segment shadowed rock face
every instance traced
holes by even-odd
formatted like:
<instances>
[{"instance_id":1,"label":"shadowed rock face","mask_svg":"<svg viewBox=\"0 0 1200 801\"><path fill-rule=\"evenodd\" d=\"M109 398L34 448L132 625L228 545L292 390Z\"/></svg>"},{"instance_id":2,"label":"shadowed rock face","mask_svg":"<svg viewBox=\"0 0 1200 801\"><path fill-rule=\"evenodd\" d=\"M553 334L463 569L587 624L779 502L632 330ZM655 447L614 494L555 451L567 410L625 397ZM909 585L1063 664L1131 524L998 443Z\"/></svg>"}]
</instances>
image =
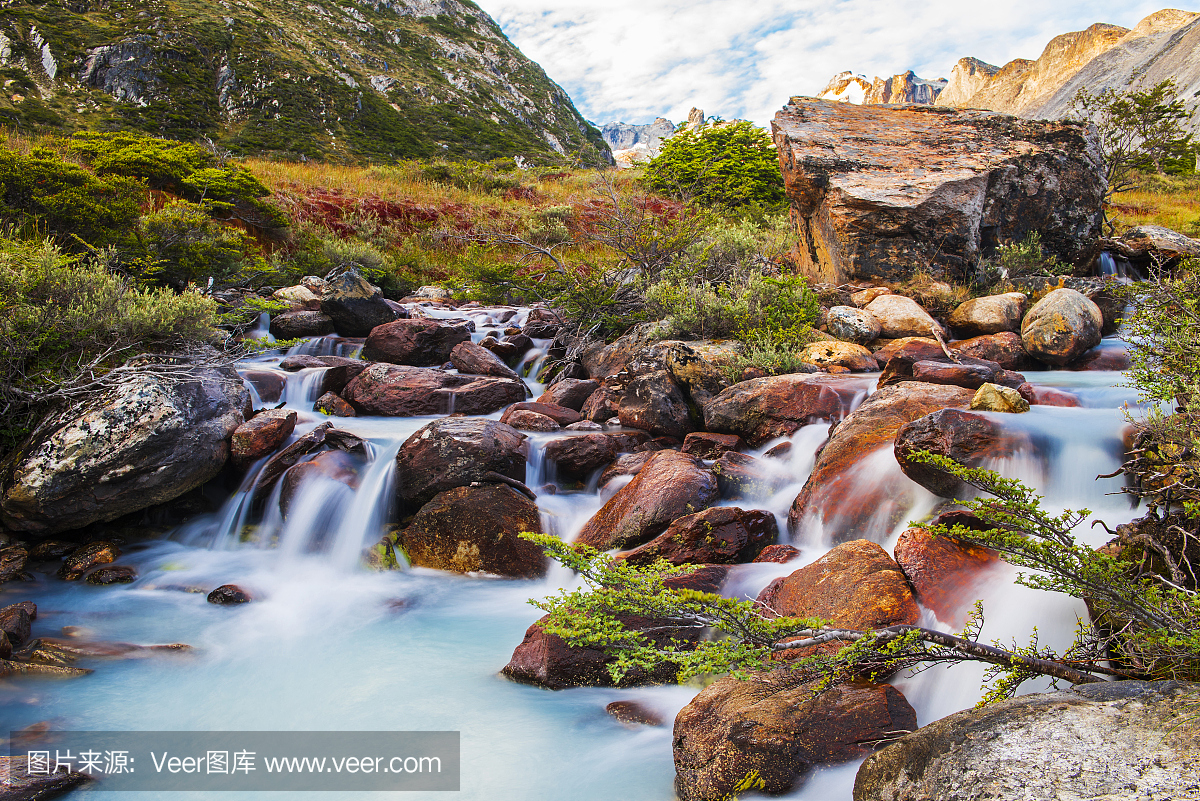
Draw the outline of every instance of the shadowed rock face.
<instances>
[{"instance_id":1,"label":"shadowed rock face","mask_svg":"<svg viewBox=\"0 0 1200 801\"><path fill-rule=\"evenodd\" d=\"M1082 256L1083 243L1098 236L1103 179L1095 135L1081 124L1027 121L992 113L925 106L879 107L795 98L777 114L772 127L799 240L795 254L804 274L813 279L835 283L866 279L902 279L923 268L940 278L965 281L977 258L1004 242L1022 241L1031 231L1040 231L1047 251L1070 263Z\"/></svg>"}]
</instances>

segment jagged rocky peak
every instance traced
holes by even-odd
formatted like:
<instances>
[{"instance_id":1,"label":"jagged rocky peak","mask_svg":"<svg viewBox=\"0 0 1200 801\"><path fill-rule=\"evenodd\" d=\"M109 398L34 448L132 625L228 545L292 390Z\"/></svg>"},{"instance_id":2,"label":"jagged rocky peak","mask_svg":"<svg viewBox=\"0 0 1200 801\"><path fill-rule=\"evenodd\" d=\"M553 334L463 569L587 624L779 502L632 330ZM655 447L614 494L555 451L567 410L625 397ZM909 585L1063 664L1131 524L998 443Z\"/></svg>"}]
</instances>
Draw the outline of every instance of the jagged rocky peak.
<instances>
[{"instance_id":1,"label":"jagged rocky peak","mask_svg":"<svg viewBox=\"0 0 1200 801\"><path fill-rule=\"evenodd\" d=\"M677 125L662 117L655 119L652 123L641 125L630 125L622 122L608 123L601 127L601 133L606 143L612 148L614 159L619 167L628 167L651 160L661 152L662 142L681 130L696 133L711 125L719 124L707 117L702 109L693 107L690 111L686 122Z\"/></svg>"},{"instance_id":2,"label":"jagged rocky peak","mask_svg":"<svg viewBox=\"0 0 1200 801\"><path fill-rule=\"evenodd\" d=\"M909 71L886 78L876 77L873 82L868 82L865 77L848 71L836 74L818 95L819 99L831 100L861 104L933 104L948 83L945 79L930 80L918 78L913 71Z\"/></svg>"},{"instance_id":3,"label":"jagged rocky peak","mask_svg":"<svg viewBox=\"0 0 1200 801\"><path fill-rule=\"evenodd\" d=\"M819 99L830 100L860 104L864 103L866 98L872 87L872 83L861 75L857 75L850 71L844 71L835 75L817 95Z\"/></svg>"},{"instance_id":4,"label":"jagged rocky peak","mask_svg":"<svg viewBox=\"0 0 1200 801\"><path fill-rule=\"evenodd\" d=\"M998 73L1001 68L972 57L964 57L957 62L952 70L946 86L935 101L935 105L960 107Z\"/></svg>"}]
</instances>

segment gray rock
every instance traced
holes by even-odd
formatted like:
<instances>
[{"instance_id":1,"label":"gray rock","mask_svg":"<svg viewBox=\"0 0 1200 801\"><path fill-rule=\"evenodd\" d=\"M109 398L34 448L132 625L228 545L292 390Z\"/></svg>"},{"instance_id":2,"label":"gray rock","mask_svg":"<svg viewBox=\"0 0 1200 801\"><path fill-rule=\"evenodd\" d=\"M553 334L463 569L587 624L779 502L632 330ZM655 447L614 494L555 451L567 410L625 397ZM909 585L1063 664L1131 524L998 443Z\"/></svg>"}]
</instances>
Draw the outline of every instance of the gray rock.
<instances>
[{"instance_id":1,"label":"gray rock","mask_svg":"<svg viewBox=\"0 0 1200 801\"><path fill-rule=\"evenodd\" d=\"M1019 330L1023 316L1028 304L1028 298L1022 293L1014 292L972 299L960 304L950 315L947 322L958 337L964 338Z\"/></svg>"},{"instance_id":2,"label":"gray rock","mask_svg":"<svg viewBox=\"0 0 1200 801\"><path fill-rule=\"evenodd\" d=\"M882 328L880 321L872 313L849 306L836 306L829 309L826 320L827 329L830 334L840 340L860 344L864 344L878 338L881 334Z\"/></svg>"},{"instance_id":3,"label":"gray rock","mask_svg":"<svg viewBox=\"0 0 1200 801\"><path fill-rule=\"evenodd\" d=\"M1052 291L1034 305L1026 315L1021 326L1022 343L1029 354L1040 360L1056 366L1064 366L1100 343L1103 317L1097 305L1075 290L1063 288Z\"/></svg>"},{"instance_id":4,"label":"gray rock","mask_svg":"<svg viewBox=\"0 0 1200 801\"><path fill-rule=\"evenodd\" d=\"M321 302L321 312L331 317L339 334L351 337L367 336L374 327L396 320L398 315L387 303L380 292L362 277L356 270L351 269L339 275L329 278Z\"/></svg>"}]
</instances>

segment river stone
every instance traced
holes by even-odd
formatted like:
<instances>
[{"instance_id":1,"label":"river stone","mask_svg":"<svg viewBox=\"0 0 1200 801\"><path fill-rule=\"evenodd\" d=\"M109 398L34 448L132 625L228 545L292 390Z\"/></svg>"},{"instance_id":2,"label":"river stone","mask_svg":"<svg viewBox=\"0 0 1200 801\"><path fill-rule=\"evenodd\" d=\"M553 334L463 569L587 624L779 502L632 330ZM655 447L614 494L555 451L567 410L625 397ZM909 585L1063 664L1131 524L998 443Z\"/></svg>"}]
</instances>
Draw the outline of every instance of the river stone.
<instances>
[{"instance_id":1,"label":"river stone","mask_svg":"<svg viewBox=\"0 0 1200 801\"><path fill-rule=\"evenodd\" d=\"M826 318L826 328L830 334L840 340L864 345L880 337L883 329L879 319L869 312L851 306L834 306L828 310Z\"/></svg>"},{"instance_id":2,"label":"river stone","mask_svg":"<svg viewBox=\"0 0 1200 801\"><path fill-rule=\"evenodd\" d=\"M1018 333L1009 331L994 334L977 336L952 343L951 350L958 355L998 363L1004 370L1025 370L1033 368L1036 364L1028 355Z\"/></svg>"},{"instance_id":3,"label":"river stone","mask_svg":"<svg viewBox=\"0 0 1200 801\"><path fill-rule=\"evenodd\" d=\"M553 464L557 478L569 481L585 481L597 470L614 461L618 453L630 451L647 440L647 435L640 433L635 434L615 433L592 433L555 439L546 444L543 455L547 465Z\"/></svg>"},{"instance_id":4,"label":"river stone","mask_svg":"<svg viewBox=\"0 0 1200 801\"><path fill-rule=\"evenodd\" d=\"M406 505L414 509L424 505L439 493L476 482L501 483L491 472L524 483L526 472L526 437L511 426L496 421L462 418L445 418L428 424L409 437L401 447L396 456L397 472L396 476L397 494Z\"/></svg>"},{"instance_id":5,"label":"river stone","mask_svg":"<svg viewBox=\"0 0 1200 801\"><path fill-rule=\"evenodd\" d=\"M293 309L318 310L320 307L321 295L306 286L300 285L295 285L275 290L272 294L273 299L292 304Z\"/></svg>"},{"instance_id":6,"label":"river stone","mask_svg":"<svg viewBox=\"0 0 1200 801\"><path fill-rule=\"evenodd\" d=\"M581 418L580 414L575 410L553 404L534 401L515 403L507 408L501 418L501 422L509 423L512 416L521 411L527 411L549 418L560 426L566 426L578 422Z\"/></svg>"},{"instance_id":7,"label":"river stone","mask_svg":"<svg viewBox=\"0 0 1200 801\"><path fill-rule=\"evenodd\" d=\"M320 306L321 311L333 319L337 332L343 336L352 337L366 337L375 327L397 320L397 313L385 300L382 295L353 268L328 279Z\"/></svg>"},{"instance_id":8,"label":"river stone","mask_svg":"<svg viewBox=\"0 0 1200 801\"><path fill-rule=\"evenodd\" d=\"M852 372L873 372L879 370L879 365L869 350L861 345L849 342L833 341L809 343L798 354L799 360L805 363L825 367L834 366L843 367Z\"/></svg>"},{"instance_id":9,"label":"river stone","mask_svg":"<svg viewBox=\"0 0 1200 801\"><path fill-rule=\"evenodd\" d=\"M715 476L695 457L669 450L656 453L641 469L630 483L620 489L583 527L576 541L603 550L615 547L632 547L647 541L661 533L673 522L682 516L705 509L719 498L719 492Z\"/></svg>"},{"instance_id":10,"label":"river stone","mask_svg":"<svg viewBox=\"0 0 1200 801\"><path fill-rule=\"evenodd\" d=\"M519 376L498 356L490 350L467 340L459 343L450 352L450 361L461 374L476 375L484 375L509 378L519 380Z\"/></svg>"},{"instance_id":11,"label":"river stone","mask_svg":"<svg viewBox=\"0 0 1200 801\"><path fill-rule=\"evenodd\" d=\"M11 546L0 550L0 584L11 581L24 579L29 575L25 572L27 564L31 557L30 553L26 548L19 546ZM76 546L72 545L72 549Z\"/></svg>"},{"instance_id":12,"label":"river stone","mask_svg":"<svg viewBox=\"0 0 1200 801\"><path fill-rule=\"evenodd\" d=\"M122 583L133 583L137 577L137 570L130 566L113 565L99 568L88 574L86 578L86 583L94 585L108 585Z\"/></svg>"},{"instance_id":13,"label":"river stone","mask_svg":"<svg viewBox=\"0 0 1200 801\"><path fill-rule=\"evenodd\" d=\"M783 484L791 480L785 472L773 468L761 460L743 453L730 451L722 455L713 465L712 472L717 476L719 489L723 498L728 499L752 498L766 500Z\"/></svg>"},{"instance_id":14,"label":"river stone","mask_svg":"<svg viewBox=\"0 0 1200 801\"><path fill-rule=\"evenodd\" d=\"M913 380L939 384L955 385L975 390L996 378L997 369L988 365L962 364L946 361L925 361L915 362L912 366L912 376Z\"/></svg>"},{"instance_id":15,"label":"river stone","mask_svg":"<svg viewBox=\"0 0 1200 801\"><path fill-rule=\"evenodd\" d=\"M761 510L746 510L735 507L709 507L700 512L679 518L655 539L623 555L628 564L647 566L661 558L675 565L688 564L739 564L754 561L764 548L774 543L779 533L773 513Z\"/></svg>"},{"instance_id":16,"label":"river stone","mask_svg":"<svg viewBox=\"0 0 1200 801\"><path fill-rule=\"evenodd\" d=\"M977 587L985 572L999 564L999 556L993 550L963 543L949 537L935 536L921 528L909 528L900 535L894 550L894 558L913 588L916 600L929 609L942 621L951 624L958 631L966 623L966 615L977 596Z\"/></svg>"},{"instance_id":17,"label":"river stone","mask_svg":"<svg viewBox=\"0 0 1200 801\"><path fill-rule=\"evenodd\" d=\"M723 801L734 797L748 785L774 796L786 792L816 765L844 762L870 754L878 742L917 727L916 713L901 693L889 684L876 685L859 682L839 684L818 692L818 682L800 682L792 671L785 668L751 674L745 681L731 676L723 677L701 691L675 718L672 744L676 772L675 791L681 801Z\"/></svg>"},{"instance_id":18,"label":"river stone","mask_svg":"<svg viewBox=\"0 0 1200 801\"><path fill-rule=\"evenodd\" d=\"M914 300L900 295L889 294L878 297L867 306L865 311L877 318L881 326L881 336L888 338L915 337L928 337L938 325L929 313Z\"/></svg>"},{"instance_id":19,"label":"river stone","mask_svg":"<svg viewBox=\"0 0 1200 801\"><path fill-rule=\"evenodd\" d=\"M703 408L705 427L707 431L739 435L752 447L757 447L773 438L791 435L804 425L821 420L837 420L847 414L853 401L866 387L862 379L849 379L826 375L804 375L790 374L752 379L735 384L719 394Z\"/></svg>"},{"instance_id":20,"label":"river stone","mask_svg":"<svg viewBox=\"0 0 1200 801\"><path fill-rule=\"evenodd\" d=\"M64 563L57 574L60 579L71 581L78 580L89 570L98 565L112 563L122 552L115 543L107 541L95 541L87 544L75 550L65 558Z\"/></svg>"},{"instance_id":21,"label":"river stone","mask_svg":"<svg viewBox=\"0 0 1200 801\"><path fill-rule=\"evenodd\" d=\"M29 773L27 756L0 756L0 788L6 801L39 801L58 797L87 782L93 782L94 778L85 773L69 769L48 774Z\"/></svg>"},{"instance_id":22,"label":"river stone","mask_svg":"<svg viewBox=\"0 0 1200 801\"><path fill-rule=\"evenodd\" d=\"M535 578L546 574L547 560L540 546L519 537L522 532L542 533L538 506L525 495L506 485L489 484L477 487L457 487L440 493L421 508L412 521L398 536L411 565L461 573L481 572L516 578Z\"/></svg>"},{"instance_id":23,"label":"river stone","mask_svg":"<svg viewBox=\"0 0 1200 801\"><path fill-rule=\"evenodd\" d=\"M707 432L694 432L686 435L680 452L693 455L703 459L718 459L725 453L729 451L741 451L743 443L740 437L734 434L722 434Z\"/></svg>"},{"instance_id":24,"label":"river stone","mask_svg":"<svg viewBox=\"0 0 1200 801\"><path fill-rule=\"evenodd\" d=\"M1019 432L1006 431L986 415L955 408L949 408L933 412L900 427L895 435L894 452L902 471L911 479L935 494L947 498L965 499L974 496L974 490L949 474L928 464L912 461L909 456L918 451L926 451L949 458L966 467L978 467L990 460L1010 457L1030 447L1029 437Z\"/></svg>"},{"instance_id":25,"label":"river stone","mask_svg":"<svg viewBox=\"0 0 1200 801\"><path fill-rule=\"evenodd\" d=\"M271 370L247 370L239 372L244 382L250 385L258 396L260 403L265 404L278 402L282 396L286 383L285 377L278 372Z\"/></svg>"},{"instance_id":26,"label":"river stone","mask_svg":"<svg viewBox=\"0 0 1200 801\"><path fill-rule=\"evenodd\" d=\"M525 385L517 380L458 375L435 369L378 363L371 365L346 385L341 396L353 406L358 415L418 416L456 412L467 414L488 414L525 399Z\"/></svg>"},{"instance_id":27,"label":"river stone","mask_svg":"<svg viewBox=\"0 0 1200 801\"><path fill-rule=\"evenodd\" d=\"M646 431L655 436L666 436L681 440L701 426L701 422L684 391L673 379L669 371L660 370L639 375L627 384L618 408L618 419L623 426Z\"/></svg>"},{"instance_id":28,"label":"river stone","mask_svg":"<svg viewBox=\"0 0 1200 801\"><path fill-rule=\"evenodd\" d=\"M269 330L272 335L279 339L293 339L323 336L334 333L335 328L333 318L328 315L318 311L292 311L273 316L270 321Z\"/></svg>"},{"instance_id":29,"label":"river stone","mask_svg":"<svg viewBox=\"0 0 1200 801\"><path fill-rule=\"evenodd\" d=\"M13 648L19 648L29 640L31 635L31 623L33 618L26 609L19 605L10 605L0 610L0 631L6 635L8 641Z\"/></svg>"},{"instance_id":30,"label":"river stone","mask_svg":"<svg viewBox=\"0 0 1200 801\"><path fill-rule=\"evenodd\" d=\"M537 398L537 402L543 404L551 404L573 410L578 412L587 400L600 386L598 382L588 379L565 378L556 382L546 389L542 395Z\"/></svg>"},{"instance_id":31,"label":"river stone","mask_svg":"<svg viewBox=\"0 0 1200 801\"><path fill-rule=\"evenodd\" d=\"M1026 695L959 712L925 726L867 758L855 776L854 801L974 801L985 798L1030 801L1060 801L1064 799L1193 799L1200 784L1200 718L1194 712L1200 704L1200 687L1180 682L1114 681L1079 685L1067 691Z\"/></svg>"},{"instance_id":32,"label":"river stone","mask_svg":"<svg viewBox=\"0 0 1200 801\"><path fill-rule=\"evenodd\" d=\"M434 319L419 318L398 320L377 326L367 337L362 353L364 359L401 365L429 367L442 365L448 361L454 348L459 344L470 340L470 331L464 326L449 325Z\"/></svg>"},{"instance_id":33,"label":"river stone","mask_svg":"<svg viewBox=\"0 0 1200 801\"><path fill-rule=\"evenodd\" d=\"M507 409L504 418L504 422L519 430L546 432L559 431L562 427L553 419L545 415L528 410L517 410L509 414Z\"/></svg>"},{"instance_id":34,"label":"river stone","mask_svg":"<svg viewBox=\"0 0 1200 801\"><path fill-rule=\"evenodd\" d=\"M358 415L352 406L337 394L331 391L327 391L318 398L314 403L314 411L320 412L329 416L348 417L354 417Z\"/></svg>"},{"instance_id":35,"label":"river stone","mask_svg":"<svg viewBox=\"0 0 1200 801\"><path fill-rule=\"evenodd\" d=\"M609 387L601 386L585 401L580 410L581 416L590 421L602 423L618 416L619 412L621 397L620 393Z\"/></svg>"},{"instance_id":36,"label":"river stone","mask_svg":"<svg viewBox=\"0 0 1200 801\"><path fill-rule=\"evenodd\" d=\"M237 585L231 584L226 584L219 587L210 592L206 598L207 602L217 605L234 605L247 603L253 600L252 596Z\"/></svg>"},{"instance_id":37,"label":"river stone","mask_svg":"<svg viewBox=\"0 0 1200 801\"><path fill-rule=\"evenodd\" d=\"M11 530L52 534L114 519L174 499L214 478L229 458L229 437L243 423L250 393L232 368L189 368L190 380L169 380L154 376L139 376L123 381L106 399L67 411L50 430L49 434L27 448L18 457L0 504L0 519Z\"/></svg>"},{"instance_id":38,"label":"river stone","mask_svg":"<svg viewBox=\"0 0 1200 801\"><path fill-rule=\"evenodd\" d=\"M1029 300L1023 293L1013 292L971 299L961 304L947 317L947 322L956 335L967 338L1004 332L1014 332L1019 330Z\"/></svg>"},{"instance_id":39,"label":"river stone","mask_svg":"<svg viewBox=\"0 0 1200 801\"><path fill-rule=\"evenodd\" d=\"M1077 291L1064 288L1052 291L1035 304L1026 315L1021 326L1022 341L1028 353L1038 359L1055 366L1064 366L1100 343L1103 318L1097 305Z\"/></svg>"},{"instance_id":40,"label":"river stone","mask_svg":"<svg viewBox=\"0 0 1200 801\"><path fill-rule=\"evenodd\" d=\"M1021 413L1030 411L1030 403L1015 389L993 383L985 383L980 386L972 400L970 408L977 411L1008 413Z\"/></svg>"},{"instance_id":41,"label":"river stone","mask_svg":"<svg viewBox=\"0 0 1200 801\"><path fill-rule=\"evenodd\" d=\"M231 454L234 465L242 470L253 462L274 452L293 432L297 419L297 412L293 410L279 409L262 410L234 431L231 438Z\"/></svg>"},{"instance_id":42,"label":"river stone","mask_svg":"<svg viewBox=\"0 0 1200 801\"><path fill-rule=\"evenodd\" d=\"M793 546L788 544L778 543L776 544L767 546L753 561L755 563L786 563L800 556L801 552Z\"/></svg>"}]
</instances>

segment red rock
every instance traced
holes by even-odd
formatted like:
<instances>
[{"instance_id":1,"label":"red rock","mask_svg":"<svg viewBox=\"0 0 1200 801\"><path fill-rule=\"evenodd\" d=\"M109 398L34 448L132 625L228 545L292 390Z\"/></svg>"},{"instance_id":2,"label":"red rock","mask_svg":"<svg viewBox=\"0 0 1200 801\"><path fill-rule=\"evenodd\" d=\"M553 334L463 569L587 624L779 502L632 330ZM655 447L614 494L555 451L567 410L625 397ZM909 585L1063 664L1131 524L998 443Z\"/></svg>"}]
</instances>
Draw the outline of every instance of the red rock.
<instances>
[{"instance_id":1,"label":"red rock","mask_svg":"<svg viewBox=\"0 0 1200 801\"><path fill-rule=\"evenodd\" d=\"M546 432L558 431L562 428L556 421L549 417L529 410L520 410L512 411L510 407L502 418L504 422L519 430Z\"/></svg>"},{"instance_id":2,"label":"red rock","mask_svg":"<svg viewBox=\"0 0 1200 801\"><path fill-rule=\"evenodd\" d=\"M984 366L969 364L956 364L949 362L920 361L912 365L912 379L929 383L953 385L975 389L994 380L997 370Z\"/></svg>"},{"instance_id":3,"label":"red rock","mask_svg":"<svg viewBox=\"0 0 1200 801\"><path fill-rule=\"evenodd\" d=\"M692 432L685 437L681 451L705 459L716 459L729 451L739 451L743 446L741 438L734 434L722 434L706 432Z\"/></svg>"},{"instance_id":4,"label":"red rock","mask_svg":"<svg viewBox=\"0 0 1200 801\"><path fill-rule=\"evenodd\" d=\"M960 355L995 362L1007 370L1020 370L1033 369L1036 364L1032 358L1026 353L1019 334L1012 332L1003 332L989 335L984 335L958 341L951 344L952 351Z\"/></svg>"},{"instance_id":5,"label":"red rock","mask_svg":"<svg viewBox=\"0 0 1200 801\"><path fill-rule=\"evenodd\" d=\"M1061 407L1077 407L1081 405L1078 397L1070 393L1055 388L1024 383L1017 387L1019 394L1032 405L1043 405Z\"/></svg>"},{"instance_id":6,"label":"red rock","mask_svg":"<svg viewBox=\"0 0 1200 801\"><path fill-rule=\"evenodd\" d=\"M541 547L518 536L524 532L541 533L540 515L536 504L525 495L504 484L491 484L478 487L456 487L439 494L421 508L412 521L398 536L411 565L460 573L481 572L518 578L538 577L545 574L547 561Z\"/></svg>"},{"instance_id":7,"label":"red rock","mask_svg":"<svg viewBox=\"0 0 1200 801\"><path fill-rule=\"evenodd\" d=\"M231 455L234 465L240 468L244 468L253 462L274 452L293 432L297 419L297 413L291 410L274 409L262 411L236 429L231 437Z\"/></svg>"},{"instance_id":8,"label":"red rock","mask_svg":"<svg viewBox=\"0 0 1200 801\"><path fill-rule=\"evenodd\" d=\"M646 431L655 436L669 436L680 440L699 427L701 423L684 390L667 370L658 370L636 376L626 386L618 408L618 416L622 425Z\"/></svg>"},{"instance_id":9,"label":"red rock","mask_svg":"<svg viewBox=\"0 0 1200 801\"><path fill-rule=\"evenodd\" d=\"M527 397L527 388L520 380L493 378L478 378L467 384L451 388L448 393L450 412L468 415L486 415L504 408L514 403L521 402Z\"/></svg>"},{"instance_id":10,"label":"red rock","mask_svg":"<svg viewBox=\"0 0 1200 801\"><path fill-rule=\"evenodd\" d=\"M369 363L361 360L342 359L341 357L316 357L322 361L333 362L328 364L328 369L322 374L320 392L322 394L330 392L340 395L347 384L369 366Z\"/></svg>"},{"instance_id":11,"label":"red rock","mask_svg":"<svg viewBox=\"0 0 1200 801\"><path fill-rule=\"evenodd\" d=\"M597 433L555 439L547 444L544 451L546 461L553 464L558 478L570 481L584 481L597 470L612 462L620 452L627 452L648 438L643 434L609 434Z\"/></svg>"},{"instance_id":12,"label":"red rock","mask_svg":"<svg viewBox=\"0 0 1200 801\"><path fill-rule=\"evenodd\" d=\"M277 372L268 370L246 370L238 372L243 380L252 387L257 394L261 403L277 403L281 397L287 380Z\"/></svg>"},{"instance_id":13,"label":"red rock","mask_svg":"<svg viewBox=\"0 0 1200 801\"><path fill-rule=\"evenodd\" d=\"M347 384L341 396L355 408L358 415L416 416L457 412L468 414L488 414L525 399L525 386L520 382L509 379L481 378L451 374L440 370L380 363L372 365Z\"/></svg>"},{"instance_id":14,"label":"red rock","mask_svg":"<svg viewBox=\"0 0 1200 801\"><path fill-rule=\"evenodd\" d=\"M883 387L910 380L915 380L914 371L916 363L931 362L957 366L977 366L995 372L1001 369L998 363L966 356L958 356L959 361L955 362L938 346L931 347L926 341L913 340L902 347L888 359L879 379L879 386Z\"/></svg>"},{"instance_id":15,"label":"red rock","mask_svg":"<svg viewBox=\"0 0 1200 801\"><path fill-rule=\"evenodd\" d=\"M780 543L768 546L752 561L756 563L787 563L800 555L800 551L793 546Z\"/></svg>"},{"instance_id":16,"label":"red rock","mask_svg":"<svg viewBox=\"0 0 1200 801\"><path fill-rule=\"evenodd\" d=\"M772 544L779 534L773 513L760 510L745 510L735 507L711 507L700 512L679 518L655 539L622 555L629 564L646 566L661 558L673 564L739 564L753 561L765 547Z\"/></svg>"},{"instance_id":17,"label":"red rock","mask_svg":"<svg viewBox=\"0 0 1200 801\"><path fill-rule=\"evenodd\" d=\"M510 415L514 414L519 411L530 411L550 418L561 426L566 426L581 420L580 413L575 410L553 404L538 402L518 402L507 408L501 418L501 422L508 423Z\"/></svg>"},{"instance_id":18,"label":"red rock","mask_svg":"<svg viewBox=\"0 0 1200 801\"><path fill-rule=\"evenodd\" d=\"M937 411L902 426L895 436L894 451L901 468L910 479L942 497L964 499L972 496L973 491L958 479L928 464L921 464L910 460L910 454L923 450L949 457L960 464L969 467L978 467L988 460L1009 457L1033 446L1023 433L1006 431L985 414L951 408Z\"/></svg>"},{"instance_id":19,"label":"red rock","mask_svg":"<svg viewBox=\"0 0 1200 801\"><path fill-rule=\"evenodd\" d=\"M494 376L520 380L518 375L494 353L487 349L468 340L455 345L450 354L450 361L461 374Z\"/></svg>"},{"instance_id":20,"label":"red rock","mask_svg":"<svg viewBox=\"0 0 1200 801\"><path fill-rule=\"evenodd\" d=\"M766 451L763 455L764 458L781 459L790 453L793 448L793 443L790 441L783 441Z\"/></svg>"},{"instance_id":21,"label":"red rock","mask_svg":"<svg viewBox=\"0 0 1200 801\"><path fill-rule=\"evenodd\" d=\"M621 395L608 387L600 386L585 402L579 411L582 417L592 422L602 423L618 415L620 405Z\"/></svg>"},{"instance_id":22,"label":"red rock","mask_svg":"<svg viewBox=\"0 0 1200 801\"><path fill-rule=\"evenodd\" d=\"M353 407L338 395L332 392L326 392L318 398L314 405L314 410L330 416L347 417L355 417L356 413Z\"/></svg>"},{"instance_id":23,"label":"red rock","mask_svg":"<svg viewBox=\"0 0 1200 801\"><path fill-rule=\"evenodd\" d=\"M978 586L988 571L1000 563L998 555L992 550L962 543L946 537L936 537L921 528L910 528L900 535L894 551L896 561L913 587L917 600L936 614L939 619L957 628L962 627L977 595Z\"/></svg>"},{"instance_id":24,"label":"red rock","mask_svg":"<svg viewBox=\"0 0 1200 801\"><path fill-rule=\"evenodd\" d=\"M576 541L603 550L615 547L631 547L652 539L680 517L706 508L719 497L716 477L695 457L673 451L660 451L651 458L630 483L621 489L585 524Z\"/></svg>"},{"instance_id":25,"label":"red rock","mask_svg":"<svg viewBox=\"0 0 1200 801\"><path fill-rule=\"evenodd\" d=\"M654 455L656 451L643 451L620 455L612 465L605 469L601 476L600 487L607 485L611 480L620 476L635 476Z\"/></svg>"},{"instance_id":26,"label":"red rock","mask_svg":"<svg viewBox=\"0 0 1200 801\"><path fill-rule=\"evenodd\" d=\"M283 516L287 518L296 501L297 493L306 489L305 485L320 478L340 483L351 489L356 489L359 485L359 473L364 461L337 450L318 453L313 459L297 464L289 469L282 478L280 505Z\"/></svg>"},{"instance_id":27,"label":"red rock","mask_svg":"<svg viewBox=\"0 0 1200 801\"><path fill-rule=\"evenodd\" d=\"M848 413L852 402L867 388L865 379L850 379L818 374L793 374L742 381L723 391L704 407L704 420L707 431L740 435L750 447L756 447L773 438L790 435L804 425L821 420L838 420Z\"/></svg>"},{"instance_id":28,"label":"red rock","mask_svg":"<svg viewBox=\"0 0 1200 801\"><path fill-rule=\"evenodd\" d=\"M578 412L586 401L600 386L598 382L591 380L568 378L553 383L536 401L540 403L551 404L568 408Z\"/></svg>"},{"instance_id":29,"label":"red rock","mask_svg":"<svg viewBox=\"0 0 1200 801\"><path fill-rule=\"evenodd\" d=\"M431 423L414 433L401 447L397 455L397 494L410 508L420 507L441 492L476 482L501 483L494 477L489 478L488 473L492 472L523 483L526 473L525 436L506 424L489 420L475 420L463 418L445 418Z\"/></svg>"},{"instance_id":30,"label":"red rock","mask_svg":"<svg viewBox=\"0 0 1200 801\"><path fill-rule=\"evenodd\" d=\"M364 359L401 365L420 366L438 366L449 360L453 348L460 343L470 341L470 332L466 326L447 325L432 319L419 318L395 321L376 326L370 331L362 352Z\"/></svg>"}]
</instances>

